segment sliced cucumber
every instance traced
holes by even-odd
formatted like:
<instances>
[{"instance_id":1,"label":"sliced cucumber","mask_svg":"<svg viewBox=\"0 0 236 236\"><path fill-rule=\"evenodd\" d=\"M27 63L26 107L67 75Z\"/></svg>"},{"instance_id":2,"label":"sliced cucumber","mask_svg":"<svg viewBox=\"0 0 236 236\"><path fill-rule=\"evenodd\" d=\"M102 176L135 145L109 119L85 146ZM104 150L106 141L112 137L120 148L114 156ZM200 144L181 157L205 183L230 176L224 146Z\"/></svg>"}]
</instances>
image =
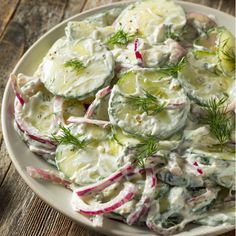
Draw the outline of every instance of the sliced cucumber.
<instances>
[{"instance_id":1,"label":"sliced cucumber","mask_svg":"<svg viewBox=\"0 0 236 236\"><path fill-rule=\"evenodd\" d=\"M233 74L235 70L235 39L231 32L225 29L225 30L221 32L219 36L218 51L219 65L219 69L225 74Z\"/></svg>"},{"instance_id":2,"label":"sliced cucumber","mask_svg":"<svg viewBox=\"0 0 236 236\"><path fill-rule=\"evenodd\" d=\"M113 26L101 27L97 26L95 22L81 21L70 21L65 29L65 31L66 37L70 40L81 40L91 38L95 40L99 40L104 43L105 43L108 38L113 34L115 30Z\"/></svg>"},{"instance_id":3,"label":"sliced cucumber","mask_svg":"<svg viewBox=\"0 0 236 236\"><path fill-rule=\"evenodd\" d=\"M226 161L230 161L235 162L235 152L228 152L224 150L223 152L218 151L212 151L208 150L208 152L205 148L205 151L198 149L190 149L190 153L191 153L195 155L201 157L199 158L203 157L211 159L222 160Z\"/></svg>"},{"instance_id":4,"label":"sliced cucumber","mask_svg":"<svg viewBox=\"0 0 236 236\"><path fill-rule=\"evenodd\" d=\"M181 6L176 4L174 1L158 0L149 0L145 1L141 1L127 7L119 16L114 23L116 30L122 29L126 32L134 33L138 33L148 40L151 44L161 42L165 40L165 28L171 28L171 33L177 34L181 32L186 22L186 18L185 13Z\"/></svg>"},{"instance_id":5,"label":"sliced cucumber","mask_svg":"<svg viewBox=\"0 0 236 236\"><path fill-rule=\"evenodd\" d=\"M194 43L194 47L198 50L194 52L195 55L198 54L198 57L201 56L197 59L202 59L204 63L211 64L215 63L217 65L217 69L221 71L223 74L228 75L233 75L233 74L235 70L235 39L231 32L230 32L226 29L223 27L220 27L209 30L207 34L201 35ZM199 50L201 51L199 54Z\"/></svg>"},{"instance_id":6,"label":"sliced cucumber","mask_svg":"<svg viewBox=\"0 0 236 236\"><path fill-rule=\"evenodd\" d=\"M196 100L203 102L212 98L220 98L224 96L229 93L229 91L233 84L234 80L232 77L228 76L220 75L209 70L210 69L203 68L204 62L197 59L190 53L188 56L188 61L181 70L179 74L179 79L183 87L188 95L191 99Z\"/></svg>"},{"instance_id":7,"label":"sliced cucumber","mask_svg":"<svg viewBox=\"0 0 236 236\"><path fill-rule=\"evenodd\" d=\"M49 92L45 89L43 90L38 92L30 98L28 102L24 104L21 110L15 114L17 120L19 120L25 125L27 130L28 128L33 133L36 135L45 136L45 138L51 136L51 134L57 132L58 128L55 124L54 119L55 119L53 109L53 104L55 97Z\"/></svg>"},{"instance_id":8,"label":"sliced cucumber","mask_svg":"<svg viewBox=\"0 0 236 236\"><path fill-rule=\"evenodd\" d=\"M132 70L122 76L117 85L113 87L112 93L110 98L108 111L110 119L113 125L120 127L124 131L139 136L147 137L148 136L154 136L162 139L172 135L183 127L185 123L189 109L189 101L177 81L157 71L143 70ZM175 109L165 109L156 114L149 114L138 107L128 102L130 95L138 97L142 97L144 92L145 91L156 97L159 101L166 104L172 103L182 103L184 105Z\"/></svg>"},{"instance_id":9,"label":"sliced cucumber","mask_svg":"<svg viewBox=\"0 0 236 236\"><path fill-rule=\"evenodd\" d=\"M113 77L114 71L113 73L114 64L112 54L96 41L89 39L78 41L69 41L64 38L60 38L53 46L50 50L36 73L44 84L47 89L54 94L70 98L75 98L82 100L95 94L100 89L108 84ZM74 64L74 60L80 63L80 67ZM73 61L73 65L69 64L66 63Z\"/></svg>"},{"instance_id":10,"label":"sliced cucumber","mask_svg":"<svg viewBox=\"0 0 236 236\"><path fill-rule=\"evenodd\" d=\"M115 172L118 168L120 163L120 159L123 155L123 147L114 141L108 139L101 141L94 141L89 144L83 149L77 149L72 145L59 145L56 151L56 163L59 170L67 177L71 180L80 185L84 185L97 182L97 181L110 175Z\"/></svg>"},{"instance_id":11,"label":"sliced cucumber","mask_svg":"<svg viewBox=\"0 0 236 236\"><path fill-rule=\"evenodd\" d=\"M134 137L129 134L122 132L122 130L118 128L114 130L114 138L119 144L129 146L136 146L139 142L140 144L140 140L135 137Z\"/></svg>"},{"instance_id":12,"label":"sliced cucumber","mask_svg":"<svg viewBox=\"0 0 236 236\"><path fill-rule=\"evenodd\" d=\"M85 108L83 104L79 101L74 99L68 99L64 101L62 105L62 112L63 118L65 121L71 116L80 117L84 116L85 112Z\"/></svg>"},{"instance_id":13,"label":"sliced cucumber","mask_svg":"<svg viewBox=\"0 0 236 236\"><path fill-rule=\"evenodd\" d=\"M206 34L203 34L198 38L194 41L194 47L200 50L206 50L210 52L216 52L217 50L217 43L219 32L223 29L221 28L212 28L214 29L210 29Z\"/></svg>"}]
</instances>

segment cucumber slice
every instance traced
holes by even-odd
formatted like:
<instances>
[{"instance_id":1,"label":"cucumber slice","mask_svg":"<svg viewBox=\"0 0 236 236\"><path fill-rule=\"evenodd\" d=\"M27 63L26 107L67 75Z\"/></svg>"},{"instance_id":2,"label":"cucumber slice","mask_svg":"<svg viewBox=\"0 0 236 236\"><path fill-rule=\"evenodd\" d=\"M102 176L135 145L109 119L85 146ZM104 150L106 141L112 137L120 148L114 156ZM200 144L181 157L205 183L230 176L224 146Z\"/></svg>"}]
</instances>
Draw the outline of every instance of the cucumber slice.
<instances>
[{"instance_id":1,"label":"cucumber slice","mask_svg":"<svg viewBox=\"0 0 236 236\"><path fill-rule=\"evenodd\" d=\"M140 144L140 140L135 137L134 137L129 134L125 134L127 133L122 132L122 130L117 128L117 129L114 130L114 138L119 144L129 146L136 146L139 142Z\"/></svg>"},{"instance_id":2,"label":"cucumber slice","mask_svg":"<svg viewBox=\"0 0 236 236\"><path fill-rule=\"evenodd\" d=\"M199 38L194 41L194 47L200 50L205 50L211 52L216 52L217 50L217 44L219 32L223 29L221 28L212 28L214 29L210 29L206 34L202 34Z\"/></svg>"},{"instance_id":3,"label":"cucumber slice","mask_svg":"<svg viewBox=\"0 0 236 236\"><path fill-rule=\"evenodd\" d=\"M55 118L53 109L53 105L55 97L49 92L45 89L42 89L44 90L38 92L30 98L28 102L23 105L19 111L18 109L16 113L15 111L15 117L17 121L33 134L35 135L47 137L51 137L51 134L57 132L58 128L55 124Z\"/></svg>"},{"instance_id":4,"label":"cucumber slice","mask_svg":"<svg viewBox=\"0 0 236 236\"><path fill-rule=\"evenodd\" d=\"M190 53L188 56L188 61L183 67L179 73L179 79L184 89L188 95L192 100L197 100L201 102L204 102L212 98L221 98L230 92L229 91L233 84L234 80L233 78L229 76L219 75L203 68L202 67L203 64L198 60Z\"/></svg>"},{"instance_id":5,"label":"cucumber slice","mask_svg":"<svg viewBox=\"0 0 236 236\"><path fill-rule=\"evenodd\" d=\"M85 108L83 104L79 101L74 99L68 99L64 101L62 105L62 114L63 118L65 121L71 116L80 117L84 116L85 112Z\"/></svg>"},{"instance_id":6,"label":"cucumber slice","mask_svg":"<svg viewBox=\"0 0 236 236\"><path fill-rule=\"evenodd\" d=\"M193 53L196 54L201 57L197 59L203 59L204 63L212 64L213 62L217 65L217 69L221 71L223 74L228 75L233 75L233 74L235 70L235 39L231 32L230 32L226 29L223 27L218 27L208 31L207 34L201 35L194 43L194 48L199 49ZM199 54L199 50L201 51Z\"/></svg>"},{"instance_id":7,"label":"cucumber slice","mask_svg":"<svg viewBox=\"0 0 236 236\"><path fill-rule=\"evenodd\" d=\"M68 41L64 38L60 38L49 51L36 73L49 91L53 94L70 98L75 98L82 100L90 96L92 96L100 89L108 84L113 77L114 71L113 73L114 64L112 54L98 42L91 39L87 39L79 41ZM79 63L80 67L73 62L73 66L67 62L75 61Z\"/></svg>"},{"instance_id":8,"label":"cucumber slice","mask_svg":"<svg viewBox=\"0 0 236 236\"><path fill-rule=\"evenodd\" d=\"M191 152L191 153L197 156L202 157L219 160L230 161L234 162L236 161L235 158L235 152L231 152L224 150L224 152L216 151L210 151L210 148L207 152L207 150L204 151L199 149L194 149L189 151Z\"/></svg>"},{"instance_id":9,"label":"cucumber slice","mask_svg":"<svg viewBox=\"0 0 236 236\"><path fill-rule=\"evenodd\" d=\"M112 140L107 139L102 141L95 141L90 143L83 149L77 149L72 145L59 145L56 151L56 163L59 170L67 177L71 180L80 185L84 185L97 182L97 181L110 175L115 172L118 168L120 163L120 159L123 155L123 149L121 145Z\"/></svg>"},{"instance_id":10,"label":"cucumber slice","mask_svg":"<svg viewBox=\"0 0 236 236\"><path fill-rule=\"evenodd\" d=\"M185 124L185 123L189 109L189 101L177 81L157 71L145 70L132 70L122 76L117 85L114 86L110 98L108 111L110 119L113 125L120 127L125 132L144 137L150 136L154 136L161 139L167 138L182 128ZM130 95L139 97L143 96L144 91L146 91L157 98L162 103L168 104L172 103L181 103L184 105L175 109L165 109L156 114L149 114L138 107L128 102L129 97Z\"/></svg>"},{"instance_id":11,"label":"cucumber slice","mask_svg":"<svg viewBox=\"0 0 236 236\"><path fill-rule=\"evenodd\" d=\"M219 36L218 53L219 65L219 69L225 74L233 74L235 70L235 39L231 32L227 31L229 30L225 30L221 32Z\"/></svg>"},{"instance_id":12,"label":"cucumber slice","mask_svg":"<svg viewBox=\"0 0 236 236\"><path fill-rule=\"evenodd\" d=\"M138 33L148 40L150 44L162 42L165 40L165 31L171 29L171 34L179 34L186 23L186 18L185 13L181 6L177 5L174 1L158 0L148 0L146 1L141 1L127 7L119 16L114 23L116 30L122 29L126 32L134 33Z\"/></svg>"},{"instance_id":13,"label":"cucumber slice","mask_svg":"<svg viewBox=\"0 0 236 236\"><path fill-rule=\"evenodd\" d=\"M100 27L95 24L95 22L91 23L87 21L79 21L81 22L76 21L72 21L68 23L66 29L65 27L65 32L67 39L72 40L79 40L91 38L95 40L100 40L100 41L105 43L108 38L113 34L115 30L114 27L110 26L104 27Z\"/></svg>"}]
</instances>

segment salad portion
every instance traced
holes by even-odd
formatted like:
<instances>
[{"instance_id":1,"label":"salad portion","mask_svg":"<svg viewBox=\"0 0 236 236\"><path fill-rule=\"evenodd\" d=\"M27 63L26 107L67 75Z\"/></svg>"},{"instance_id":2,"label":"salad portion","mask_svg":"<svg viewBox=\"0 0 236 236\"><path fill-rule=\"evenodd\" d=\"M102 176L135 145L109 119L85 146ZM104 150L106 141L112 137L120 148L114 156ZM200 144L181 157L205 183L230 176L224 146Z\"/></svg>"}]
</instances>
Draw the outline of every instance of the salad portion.
<instances>
[{"instance_id":1,"label":"salad portion","mask_svg":"<svg viewBox=\"0 0 236 236\"><path fill-rule=\"evenodd\" d=\"M170 235L183 230L187 224L214 226L224 224L233 225L235 221L235 153L235 38L225 27L217 25L214 19L197 12L185 12L181 6L170 0L146 0L131 4L124 8L115 8L78 22L74 21L68 23L65 29L65 35L54 43L33 75L17 74L10 77L15 94L15 113L14 126L16 131L32 152L45 159L56 170L49 170L28 166L27 173L34 178L46 180L63 186L72 191L71 203L74 210L90 217L95 226L101 226L104 216L133 225L145 226L161 235Z\"/></svg>"}]
</instances>

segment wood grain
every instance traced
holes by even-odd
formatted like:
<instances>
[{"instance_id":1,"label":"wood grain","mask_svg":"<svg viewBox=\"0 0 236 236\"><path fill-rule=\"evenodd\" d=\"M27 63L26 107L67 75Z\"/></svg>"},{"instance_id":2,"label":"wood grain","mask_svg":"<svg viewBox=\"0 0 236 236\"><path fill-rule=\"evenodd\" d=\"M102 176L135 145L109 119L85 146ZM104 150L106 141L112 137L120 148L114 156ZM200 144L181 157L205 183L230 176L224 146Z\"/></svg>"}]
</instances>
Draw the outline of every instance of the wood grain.
<instances>
[{"instance_id":1,"label":"wood grain","mask_svg":"<svg viewBox=\"0 0 236 236\"><path fill-rule=\"evenodd\" d=\"M113 2L116 2L120 0L0 0L0 95L1 102L8 76L23 53L34 42L44 33L62 20L82 11ZM73 236L77 235L88 236L102 236L102 235L86 229L86 228L77 224L56 211L42 201L31 191L18 174L11 163L4 144L2 140L2 133L0 128L0 218L0 236L16 236L20 235L25 236L45 236ZM219 9L233 15L235 14L235 0L185 0ZM224 234L224 236L231 236L235 235L235 231Z\"/></svg>"},{"instance_id":2,"label":"wood grain","mask_svg":"<svg viewBox=\"0 0 236 236\"><path fill-rule=\"evenodd\" d=\"M19 2L19 0L0 0L0 38L1 40L1 36L10 20Z\"/></svg>"}]
</instances>

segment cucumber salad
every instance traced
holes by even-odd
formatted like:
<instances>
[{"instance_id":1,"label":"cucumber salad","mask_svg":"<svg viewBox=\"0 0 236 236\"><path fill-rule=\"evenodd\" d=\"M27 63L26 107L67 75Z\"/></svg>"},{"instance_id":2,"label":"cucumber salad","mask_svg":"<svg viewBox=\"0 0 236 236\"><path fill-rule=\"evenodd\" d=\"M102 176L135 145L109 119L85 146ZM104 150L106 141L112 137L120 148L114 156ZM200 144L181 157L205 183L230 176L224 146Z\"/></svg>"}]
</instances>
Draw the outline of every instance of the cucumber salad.
<instances>
[{"instance_id":1,"label":"cucumber salad","mask_svg":"<svg viewBox=\"0 0 236 236\"><path fill-rule=\"evenodd\" d=\"M72 191L71 203L74 210L89 217L96 226L101 226L105 216L132 225L147 227L159 235L170 235L183 230L186 225L233 225L235 221L235 132L235 39L230 31L216 23L214 17L195 12L185 12L181 6L170 0L145 0L131 4L124 8L115 8L80 21L72 21L67 24L64 36L56 41L49 50L33 75L12 74L10 79L16 96L14 105L15 109L14 128L32 152L53 166L55 171L28 166L27 171L30 176L59 184Z\"/></svg>"}]
</instances>

